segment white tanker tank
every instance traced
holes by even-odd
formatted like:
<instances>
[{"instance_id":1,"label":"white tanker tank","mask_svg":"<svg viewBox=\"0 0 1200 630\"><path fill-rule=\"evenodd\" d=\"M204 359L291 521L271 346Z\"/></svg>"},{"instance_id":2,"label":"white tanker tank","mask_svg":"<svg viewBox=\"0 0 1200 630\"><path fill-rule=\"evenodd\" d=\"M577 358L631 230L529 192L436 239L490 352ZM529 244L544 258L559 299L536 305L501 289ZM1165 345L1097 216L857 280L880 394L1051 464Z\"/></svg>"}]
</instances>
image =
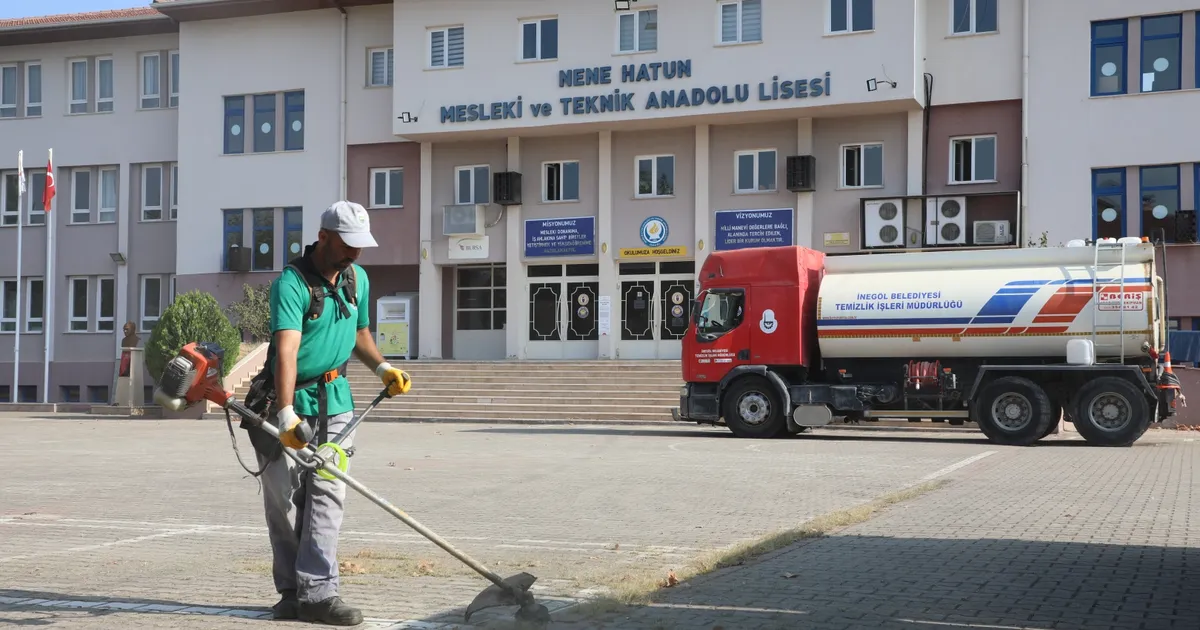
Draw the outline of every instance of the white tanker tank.
<instances>
[{"instance_id":1,"label":"white tanker tank","mask_svg":"<svg viewBox=\"0 0 1200 630\"><path fill-rule=\"evenodd\" d=\"M1131 237L1096 247L1075 240L1066 247L930 252L827 257L818 300L817 328L821 355L826 358L1066 357L1068 340L1093 339L1096 358L1144 355L1145 345L1158 350L1166 334L1161 278L1157 277L1153 244Z\"/></svg>"}]
</instances>

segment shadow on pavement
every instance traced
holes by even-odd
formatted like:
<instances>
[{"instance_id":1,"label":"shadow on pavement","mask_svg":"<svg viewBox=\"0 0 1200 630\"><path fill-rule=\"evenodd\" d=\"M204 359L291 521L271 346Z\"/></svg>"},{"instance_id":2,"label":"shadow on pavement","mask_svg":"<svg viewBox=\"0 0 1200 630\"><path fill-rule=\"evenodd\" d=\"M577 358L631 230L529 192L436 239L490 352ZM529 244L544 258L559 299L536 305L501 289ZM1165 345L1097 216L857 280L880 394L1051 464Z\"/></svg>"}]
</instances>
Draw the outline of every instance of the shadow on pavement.
<instances>
[{"instance_id":1,"label":"shadow on pavement","mask_svg":"<svg viewBox=\"0 0 1200 630\"><path fill-rule=\"evenodd\" d=\"M561 628L618 628L636 630L654 628L802 628L814 630L853 628L932 629L936 628L1043 629L1200 629L1200 548L1036 541L1008 539L942 539L865 536L833 536L798 543L759 562L724 569L657 593L654 604L586 620L581 612L561 617ZM1079 524L1079 531L1069 523L1037 525L1041 535L1105 537L1105 529Z\"/></svg>"},{"instance_id":2,"label":"shadow on pavement","mask_svg":"<svg viewBox=\"0 0 1200 630\"><path fill-rule=\"evenodd\" d=\"M90 616L99 617L119 613L167 613L226 616L240 618L270 618L271 608L260 606L233 606L210 603L184 602L173 600L146 598L132 598L93 596L82 596L63 593L0 588L0 607L7 606L26 611L38 611L47 614L43 619L11 619L3 617L3 608L0 608L0 626L19 625L51 625L55 614L86 613Z\"/></svg>"}]
</instances>

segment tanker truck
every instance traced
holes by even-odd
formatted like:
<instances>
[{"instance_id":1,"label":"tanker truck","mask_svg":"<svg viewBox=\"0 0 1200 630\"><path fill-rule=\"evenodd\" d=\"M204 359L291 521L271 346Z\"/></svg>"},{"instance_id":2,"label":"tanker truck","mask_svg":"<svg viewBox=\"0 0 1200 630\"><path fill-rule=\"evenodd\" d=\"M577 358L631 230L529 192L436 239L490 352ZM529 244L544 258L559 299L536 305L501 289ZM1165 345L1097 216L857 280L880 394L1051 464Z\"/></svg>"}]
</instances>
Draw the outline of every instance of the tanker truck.
<instances>
[{"instance_id":1,"label":"tanker truck","mask_svg":"<svg viewBox=\"0 0 1200 630\"><path fill-rule=\"evenodd\" d=\"M1150 426L1175 414L1183 393L1168 361L1164 282L1156 273L1155 245L1134 236L1118 240L1072 241L1066 247L935 251L830 256L804 247L768 247L713 252L701 266L698 291L682 348L683 385L675 421L726 426L736 437L776 438L832 424L887 418L925 418L974 423L993 444L1028 445L1048 436L1063 418L1091 445L1123 446L1133 444Z\"/></svg>"}]
</instances>

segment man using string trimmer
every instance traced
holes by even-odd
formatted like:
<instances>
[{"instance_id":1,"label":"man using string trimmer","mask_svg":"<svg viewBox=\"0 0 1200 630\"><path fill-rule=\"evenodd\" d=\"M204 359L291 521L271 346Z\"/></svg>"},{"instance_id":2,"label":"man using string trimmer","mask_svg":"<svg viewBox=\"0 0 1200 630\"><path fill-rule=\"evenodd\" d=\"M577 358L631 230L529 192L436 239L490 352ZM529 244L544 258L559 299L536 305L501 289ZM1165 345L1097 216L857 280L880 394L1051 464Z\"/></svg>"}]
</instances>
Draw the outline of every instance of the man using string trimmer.
<instances>
[{"instance_id":1,"label":"man using string trimmer","mask_svg":"<svg viewBox=\"0 0 1200 630\"><path fill-rule=\"evenodd\" d=\"M345 372L352 355L380 376L389 397L407 392L411 386L409 375L385 362L368 328L370 282L364 270L355 263L363 248L378 246L370 231L369 216L360 204L339 200L322 213L317 243L307 246L302 256L291 260L270 288L270 327L272 338L262 372L253 380L246 402L250 408L276 418L279 438L245 420L240 425L248 431L258 457L269 537L272 548L274 584L282 599L274 606L274 617L338 625L362 624L363 614L340 599L337 550L346 490L344 481L301 466L283 453L282 445L298 450L306 446L294 429L306 422L316 444L327 444L332 436L340 436L340 447L349 455L353 455L354 402Z\"/></svg>"}]
</instances>

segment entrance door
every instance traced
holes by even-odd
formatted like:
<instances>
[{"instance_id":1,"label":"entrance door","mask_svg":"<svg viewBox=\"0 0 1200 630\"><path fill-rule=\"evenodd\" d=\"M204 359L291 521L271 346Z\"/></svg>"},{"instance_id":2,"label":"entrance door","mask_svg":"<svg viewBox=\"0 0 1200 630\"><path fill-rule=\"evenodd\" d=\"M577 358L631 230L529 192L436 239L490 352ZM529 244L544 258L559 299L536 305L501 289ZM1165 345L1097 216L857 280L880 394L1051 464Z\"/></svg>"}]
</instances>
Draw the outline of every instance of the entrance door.
<instances>
[{"instance_id":1,"label":"entrance door","mask_svg":"<svg viewBox=\"0 0 1200 630\"><path fill-rule=\"evenodd\" d=\"M599 292L598 264L573 264L569 265L537 265L528 267L529 287L529 339L525 355L532 359L594 359L599 356L598 327L596 312L596 298Z\"/></svg>"},{"instance_id":2,"label":"entrance door","mask_svg":"<svg viewBox=\"0 0 1200 630\"><path fill-rule=\"evenodd\" d=\"M653 263L619 263L619 282L621 328L618 349L619 357L625 359L677 359L681 357L682 339L688 328L695 291L694 261L672 261Z\"/></svg>"}]
</instances>

